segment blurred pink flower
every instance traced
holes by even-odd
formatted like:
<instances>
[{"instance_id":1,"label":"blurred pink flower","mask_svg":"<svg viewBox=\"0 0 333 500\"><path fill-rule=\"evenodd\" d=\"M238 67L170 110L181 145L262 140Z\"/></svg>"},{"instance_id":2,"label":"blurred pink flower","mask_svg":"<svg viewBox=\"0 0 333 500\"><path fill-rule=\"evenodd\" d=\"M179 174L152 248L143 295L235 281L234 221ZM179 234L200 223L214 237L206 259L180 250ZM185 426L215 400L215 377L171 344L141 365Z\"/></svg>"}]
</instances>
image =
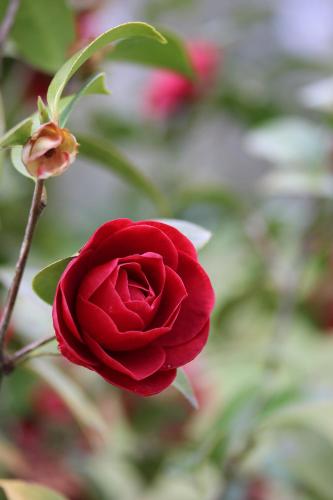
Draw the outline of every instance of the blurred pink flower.
<instances>
[{"instance_id":1,"label":"blurred pink flower","mask_svg":"<svg viewBox=\"0 0 333 500\"><path fill-rule=\"evenodd\" d=\"M218 47L213 43L206 41L193 41L188 43L187 47L189 56L192 63L195 74L195 78L193 81L175 72L163 70L156 71L153 75L149 83L147 90L147 98L146 102L148 114L159 118L166 118L176 113L185 105L203 97L212 86L216 79L219 63L220 56Z\"/></svg>"}]
</instances>

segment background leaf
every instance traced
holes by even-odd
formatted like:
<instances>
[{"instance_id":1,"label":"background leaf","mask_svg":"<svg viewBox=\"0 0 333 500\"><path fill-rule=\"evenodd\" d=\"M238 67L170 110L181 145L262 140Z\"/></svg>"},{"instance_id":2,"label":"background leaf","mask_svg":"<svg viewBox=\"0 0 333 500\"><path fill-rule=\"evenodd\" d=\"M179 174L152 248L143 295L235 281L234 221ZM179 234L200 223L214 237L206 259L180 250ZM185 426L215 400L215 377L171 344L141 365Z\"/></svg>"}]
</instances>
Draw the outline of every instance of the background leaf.
<instances>
[{"instance_id":1,"label":"background leaf","mask_svg":"<svg viewBox=\"0 0 333 500\"><path fill-rule=\"evenodd\" d=\"M30 136L33 123L33 119L30 117L25 119L11 129L4 135L0 139L0 147L3 148L10 147L18 145L23 145L27 141Z\"/></svg>"},{"instance_id":2,"label":"background leaf","mask_svg":"<svg viewBox=\"0 0 333 500\"><path fill-rule=\"evenodd\" d=\"M130 184L145 194L157 207L162 215L169 212L168 206L163 194L156 188L156 186L110 143L102 139L97 139L81 135L77 135L77 139L80 145L79 152L88 158L98 162L103 166L114 172Z\"/></svg>"},{"instance_id":3,"label":"background leaf","mask_svg":"<svg viewBox=\"0 0 333 500\"><path fill-rule=\"evenodd\" d=\"M93 94L103 94L107 95L110 93L106 86L105 77L105 73L100 73L90 78L87 83L83 85L79 92L75 94L62 111L60 121L60 126L63 127L65 126L68 119L73 108L77 102L81 97Z\"/></svg>"},{"instance_id":4,"label":"background leaf","mask_svg":"<svg viewBox=\"0 0 333 500\"><path fill-rule=\"evenodd\" d=\"M211 238L212 234L210 231L198 225L191 222L182 220L172 219L164 218L166 219L158 219L159 221L172 226L179 230L182 233L190 240L197 250L199 250L205 246Z\"/></svg>"},{"instance_id":5,"label":"background leaf","mask_svg":"<svg viewBox=\"0 0 333 500\"><path fill-rule=\"evenodd\" d=\"M54 364L42 359L31 359L29 362L29 367L46 381L57 393L70 409L73 415L90 441L95 440L95 436L90 434L93 429L100 437L104 439L109 431L106 423L100 413L73 378L68 376L65 372L61 370Z\"/></svg>"},{"instance_id":6,"label":"background leaf","mask_svg":"<svg viewBox=\"0 0 333 500\"><path fill-rule=\"evenodd\" d=\"M40 485L17 480L8 480L0 479L0 486L5 493L8 500L67 500L63 496L56 492L50 489Z\"/></svg>"},{"instance_id":7,"label":"background leaf","mask_svg":"<svg viewBox=\"0 0 333 500\"><path fill-rule=\"evenodd\" d=\"M177 72L189 78L193 78L194 74L193 69L183 42L178 36L172 33L160 29L160 33L164 36L168 43L163 45L158 41L150 38L136 37L120 41L110 52L109 59L117 61L126 61L156 67L163 68Z\"/></svg>"},{"instance_id":8,"label":"background leaf","mask_svg":"<svg viewBox=\"0 0 333 500\"><path fill-rule=\"evenodd\" d=\"M20 5L12 31L12 37L14 40L18 51L21 57L26 61L37 68L50 73L55 72L64 61L69 47L74 40L75 35L74 26L74 17L72 12L65 0L21 0Z\"/></svg>"},{"instance_id":9,"label":"background leaf","mask_svg":"<svg viewBox=\"0 0 333 500\"><path fill-rule=\"evenodd\" d=\"M112 42L128 37L137 36L149 37L158 40L163 44L165 41L164 37L153 27L145 23L138 22L134 22L117 26L103 33L86 47L75 54L61 67L54 77L49 87L47 95L47 99L52 116L57 117L59 103L62 93L67 83L77 70L95 53Z\"/></svg>"}]
</instances>

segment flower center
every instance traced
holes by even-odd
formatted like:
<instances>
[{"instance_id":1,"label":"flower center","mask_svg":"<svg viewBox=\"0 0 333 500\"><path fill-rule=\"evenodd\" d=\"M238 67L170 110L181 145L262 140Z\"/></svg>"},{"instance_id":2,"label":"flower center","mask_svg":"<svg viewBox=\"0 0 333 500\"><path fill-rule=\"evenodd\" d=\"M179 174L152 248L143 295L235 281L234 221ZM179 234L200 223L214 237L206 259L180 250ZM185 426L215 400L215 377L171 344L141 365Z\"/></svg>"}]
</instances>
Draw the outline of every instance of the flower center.
<instances>
[{"instance_id":1,"label":"flower center","mask_svg":"<svg viewBox=\"0 0 333 500\"><path fill-rule=\"evenodd\" d=\"M49 150L44 154L45 157L50 158L56 153L56 149L54 148L53 148Z\"/></svg>"}]
</instances>

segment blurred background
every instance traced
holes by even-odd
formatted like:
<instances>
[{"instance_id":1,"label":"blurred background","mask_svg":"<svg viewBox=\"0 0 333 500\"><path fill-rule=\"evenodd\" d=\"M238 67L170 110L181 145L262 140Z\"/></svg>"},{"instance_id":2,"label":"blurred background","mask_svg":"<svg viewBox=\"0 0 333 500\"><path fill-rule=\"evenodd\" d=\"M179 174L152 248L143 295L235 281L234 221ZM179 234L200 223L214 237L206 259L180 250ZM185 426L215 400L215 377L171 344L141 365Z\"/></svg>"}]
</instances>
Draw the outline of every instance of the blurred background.
<instances>
[{"instance_id":1,"label":"blurred background","mask_svg":"<svg viewBox=\"0 0 333 500\"><path fill-rule=\"evenodd\" d=\"M4 54L1 76L2 100L2 124L8 128L35 110L37 95L45 96L50 78L70 54L109 27L128 21L143 20L182 39L196 75L196 81L144 61L139 65L105 50L84 66L69 90L79 88L83 80L100 69L105 70L112 94L83 100L67 125L90 143L67 174L48 183L48 207L40 222L8 341L10 350L52 333L50 308L33 295L30 278L38 269L57 259L73 254L102 222L119 217L142 219L166 216L193 221L212 231L213 237L199 255L212 280L217 297L209 343L203 354L186 368L200 405L197 411L173 388L147 400L114 388L94 374L52 357L28 363L6 380L0 402L0 478L21 478L47 485L71 500L333 500L333 231L333 0L72 0L57 0L57 12L47 14L51 23L43 25L38 12L18 14ZM0 188L0 280L3 300L24 229L31 196L31 181L19 176L5 156L2 161ZM93 152L95 145L110 149L119 162L105 162ZM41 3L40 11L45 12L47 0L22 0L21 8Z\"/></svg>"}]
</instances>

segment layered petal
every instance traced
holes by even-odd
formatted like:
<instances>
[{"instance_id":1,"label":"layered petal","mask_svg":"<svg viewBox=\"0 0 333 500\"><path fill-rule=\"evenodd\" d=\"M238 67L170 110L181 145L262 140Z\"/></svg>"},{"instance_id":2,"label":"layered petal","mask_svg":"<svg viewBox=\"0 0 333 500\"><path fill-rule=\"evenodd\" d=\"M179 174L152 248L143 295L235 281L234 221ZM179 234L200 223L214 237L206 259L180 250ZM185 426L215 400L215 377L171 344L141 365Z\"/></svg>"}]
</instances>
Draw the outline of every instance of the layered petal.
<instances>
[{"instance_id":1,"label":"layered petal","mask_svg":"<svg viewBox=\"0 0 333 500\"><path fill-rule=\"evenodd\" d=\"M149 225L157 228L164 232L172 241L177 249L177 250L182 252L188 255L194 259L197 259L197 252L194 246L190 240L178 230L172 226L159 221L152 221L140 221L134 224L141 225Z\"/></svg>"},{"instance_id":2,"label":"layered petal","mask_svg":"<svg viewBox=\"0 0 333 500\"><path fill-rule=\"evenodd\" d=\"M170 331L170 328L162 326L158 328L153 328L146 331L132 331L120 332L116 325L108 315L101 309L97 306L79 297L78 297L76 309L77 319L81 329L92 338L98 342L106 349L117 351L126 351L140 348L147 345L159 337Z\"/></svg>"},{"instance_id":3,"label":"layered petal","mask_svg":"<svg viewBox=\"0 0 333 500\"><path fill-rule=\"evenodd\" d=\"M148 377L140 381L136 381L125 375L105 367L100 367L97 372L108 382L123 389L128 390L144 397L155 395L161 392L171 385L175 378L177 373L176 369L171 370L159 371Z\"/></svg>"},{"instance_id":4,"label":"layered petal","mask_svg":"<svg viewBox=\"0 0 333 500\"><path fill-rule=\"evenodd\" d=\"M170 347L165 347L163 348L165 352L166 356L165 362L163 368L168 369L177 368L182 366L188 363L194 359L202 350L207 342L209 333L209 320L207 322L199 333L193 338L187 342Z\"/></svg>"},{"instance_id":5,"label":"layered petal","mask_svg":"<svg viewBox=\"0 0 333 500\"><path fill-rule=\"evenodd\" d=\"M120 372L135 380L142 380L150 376L159 370L164 363L166 356L163 349L153 345L148 346L144 349L134 350L127 352L108 352L101 347L97 342L88 336L86 338L87 344L95 355L98 362L98 366L104 366Z\"/></svg>"},{"instance_id":6,"label":"layered petal","mask_svg":"<svg viewBox=\"0 0 333 500\"><path fill-rule=\"evenodd\" d=\"M200 264L183 253L179 253L179 266L177 272L181 278L187 292L188 296L183 302L176 320L170 332L159 340L160 345L167 346L174 346L185 343L197 335L202 329L209 318L214 305L214 292L210 280L208 276Z\"/></svg>"}]
</instances>

